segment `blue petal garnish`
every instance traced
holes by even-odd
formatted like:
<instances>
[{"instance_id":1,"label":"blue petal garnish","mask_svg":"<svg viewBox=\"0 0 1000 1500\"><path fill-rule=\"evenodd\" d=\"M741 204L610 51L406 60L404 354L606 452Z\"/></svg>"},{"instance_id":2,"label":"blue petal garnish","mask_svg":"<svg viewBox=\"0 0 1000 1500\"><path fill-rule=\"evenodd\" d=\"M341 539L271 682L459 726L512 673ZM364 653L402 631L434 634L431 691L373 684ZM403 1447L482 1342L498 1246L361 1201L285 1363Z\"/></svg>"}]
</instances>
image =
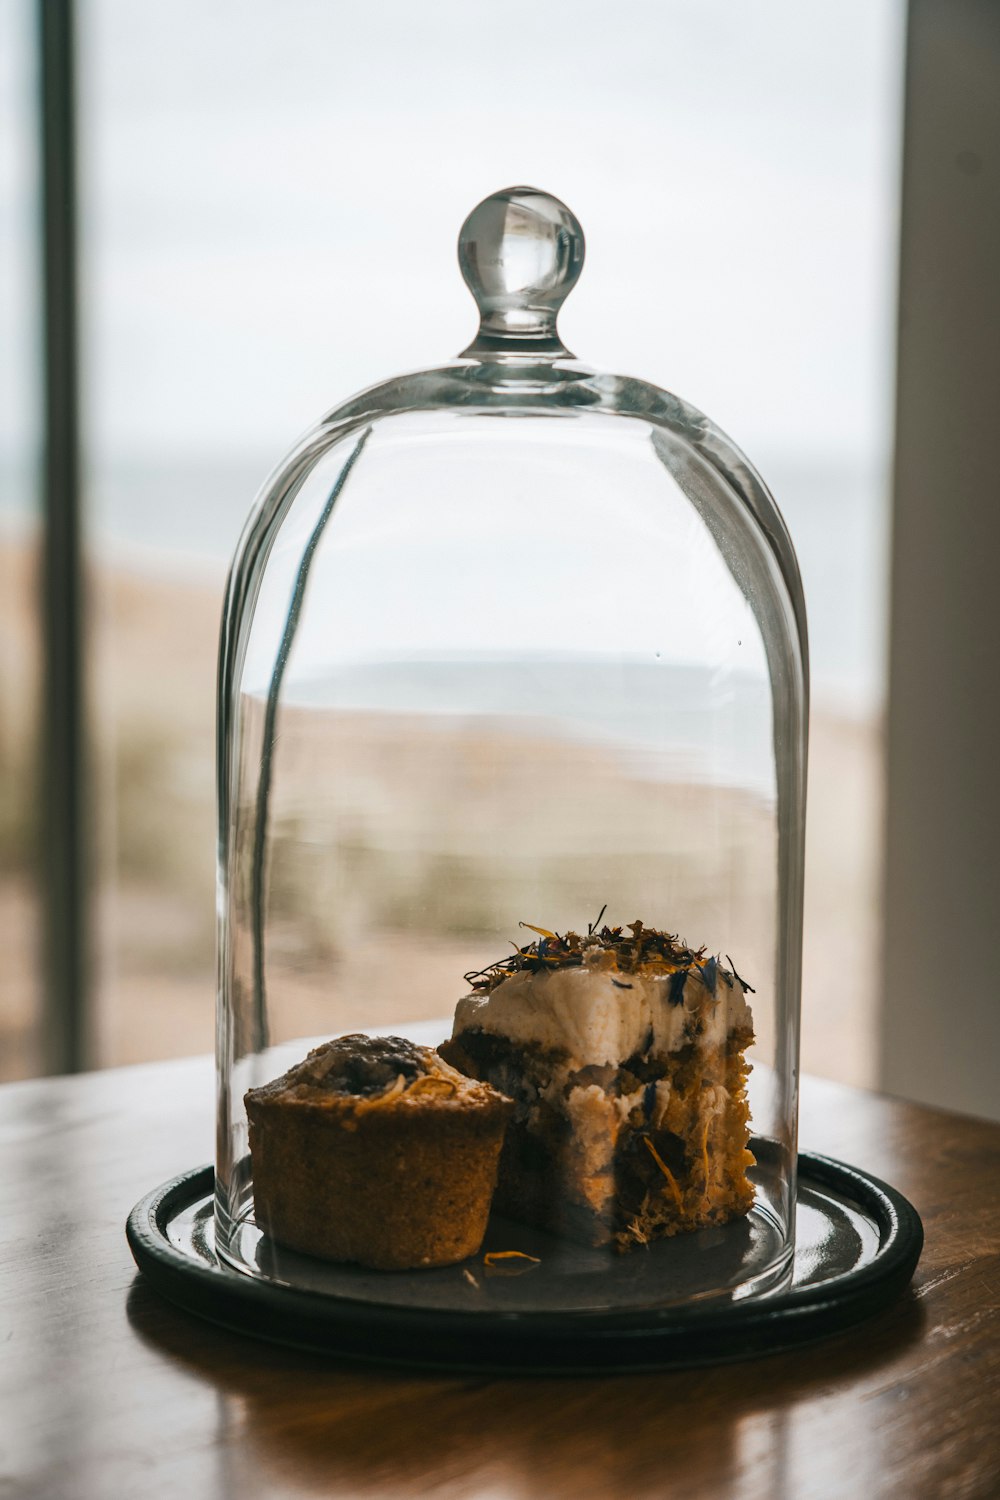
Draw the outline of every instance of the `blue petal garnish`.
<instances>
[{"instance_id":1,"label":"blue petal garnish","mask_svg":"<svg viewBox=\"0 0 1000 1500\"><path fill-rule=\"evenodd\" d=\"M717 958L713 956L703 965L702 972L702 981L705 987L714 998L717 986L717 977L718 963Z\"/></svg>"},{"instance_id":2,"label":"blue petal garnish","mask_svg":"<svg viewBox=\"0 0 1000 1500\"><path fill-rule=\"evenodd\" d=\"M671 974L668 989L668 1003L672 1006L677 1006L683 1004L684 990L688 976L688 971L681 969Z\"/></svg>"}]
</instances>

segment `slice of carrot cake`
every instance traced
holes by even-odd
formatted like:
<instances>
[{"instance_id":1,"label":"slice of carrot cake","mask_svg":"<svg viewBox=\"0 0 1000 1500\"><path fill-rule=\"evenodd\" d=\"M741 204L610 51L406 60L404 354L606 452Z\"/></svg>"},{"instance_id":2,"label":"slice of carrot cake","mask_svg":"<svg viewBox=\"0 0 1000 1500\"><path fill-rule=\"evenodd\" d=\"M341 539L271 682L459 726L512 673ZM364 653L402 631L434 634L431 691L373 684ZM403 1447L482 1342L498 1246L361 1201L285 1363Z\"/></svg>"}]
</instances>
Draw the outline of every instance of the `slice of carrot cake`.
<instances>
[{"instance_id":1,"label":"slice of carrot cake","mask_svg":"<svg viewBox=\"0 0 1000 1500\"><path fill-rule=\"evenodd\" d=\"M626 928L606 927L561 936L535 927L539 939L481 972L465 976L472 992L458 1002L452 1038L439 1049L442 1057L515 1100L502 1154L494 1207L516 1218L595 1246L613 1243L619 1250L746 1214L755 1196L746 1171L755 1161L748 1148L747 1049L754 1037L746 984L732 967L636 920Z\"/></svg>"}]
</instances>

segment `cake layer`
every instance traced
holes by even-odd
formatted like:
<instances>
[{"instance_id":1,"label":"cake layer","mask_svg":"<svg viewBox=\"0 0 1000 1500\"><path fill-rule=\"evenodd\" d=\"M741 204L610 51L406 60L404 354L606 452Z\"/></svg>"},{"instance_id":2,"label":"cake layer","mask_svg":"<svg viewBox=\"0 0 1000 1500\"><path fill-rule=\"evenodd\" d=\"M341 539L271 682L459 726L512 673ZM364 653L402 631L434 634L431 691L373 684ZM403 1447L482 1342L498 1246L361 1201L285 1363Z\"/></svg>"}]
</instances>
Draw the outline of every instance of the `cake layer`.
<instances>
[{"instance_id":1,"label":"cake layer","mask_svg":"<svg viewBox=\"0 0 1000 1500\"><path fill-rule=\"evenodd\" d=\"M527 970L512 973L487 994L471 994L457 1003L453 1036L474 1029L564 1052L571 1067L617 1065L638 1052L674 1053L692 1041L701 1048L717 1047L729 1034L752 1026L742 983L713 959L704 964L666 972L630 972L590 966L585 957L582 965L533 973Z\"/></svg>"},{"instance_id":2,"label":"cake layer","mask_svg":"<svg viewBox=\"0 0 1000 1500\"><path fill-rule=\"evenodd\" d=\"M746 1029L707 1051L691 1043L669 1055L632 1056L622 1067L567 1068L559 1052L471 1030L442 1046L446 1057L471 1075L488 1081L515 1101L501 1157L495 1207L511 1216L594 1245L615 1243L620 1249L708 1224L720 1223L749 1209L754 1194L745 1174L753 1159L747 1148L749 1114L745 1091L748 1066L743 1053L753 1034Z\"/></svg>"}]
</instances>

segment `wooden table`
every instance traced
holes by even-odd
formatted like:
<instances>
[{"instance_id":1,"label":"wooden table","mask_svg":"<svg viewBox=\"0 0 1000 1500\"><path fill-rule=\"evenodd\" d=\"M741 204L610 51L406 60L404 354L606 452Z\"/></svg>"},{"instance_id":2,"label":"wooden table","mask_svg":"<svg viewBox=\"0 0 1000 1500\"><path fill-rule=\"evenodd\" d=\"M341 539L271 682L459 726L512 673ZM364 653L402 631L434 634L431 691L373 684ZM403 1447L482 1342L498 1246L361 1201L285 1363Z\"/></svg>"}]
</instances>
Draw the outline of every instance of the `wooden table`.
<instances>
[{"instance_id":1,"label":"wooden table","mask_svg":"<svg viewBox=\"0 0 1000 1500\"><path fill-rule=\"evenodd\" d=\"M812 1080L804 1088L802 1144L867 1168L906 1192L925 1218L926 1248L911 1292L869 1326L813 1348L737 1366L608 1379L441 1377L341 1365L250 1341L204 1324L161 1301L136 1274L124 1239L124 1218L135 1201L157 1183L210 1158L213 1138L211 1064L200 1058L0 1088L2 1255L0 1262L0 1495L60 1500L302 1496L519 1500L759 1497L763 1500L899 1496L914 1500L996 1500L1000 1495L1000 1127Z\"/></svg>"}]
</instances>

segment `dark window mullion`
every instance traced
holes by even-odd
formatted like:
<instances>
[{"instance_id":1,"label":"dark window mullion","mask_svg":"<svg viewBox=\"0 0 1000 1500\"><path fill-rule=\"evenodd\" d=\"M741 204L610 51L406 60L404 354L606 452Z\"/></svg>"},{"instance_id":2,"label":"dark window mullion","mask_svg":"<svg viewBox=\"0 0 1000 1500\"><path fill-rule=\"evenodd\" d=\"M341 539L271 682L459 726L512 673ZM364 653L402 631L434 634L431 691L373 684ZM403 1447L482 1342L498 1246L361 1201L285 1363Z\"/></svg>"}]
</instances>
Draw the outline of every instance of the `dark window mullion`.
<instances>
[{"instance_id":1,"label":"dark window mullion","mask_svg":"<svg viewBox=\"0 0 1000 1500\"><path fill-rule=\"evenodd\" d=\"M77 1071L87 1064L87 953L84 728L78 371L74 36L72 0L37 0L42 212L42 301L44 389L42 595L43 627L42 809L43 971L45 976L44 1059L49 1072Z\"/></svg>"}]
</instances>

